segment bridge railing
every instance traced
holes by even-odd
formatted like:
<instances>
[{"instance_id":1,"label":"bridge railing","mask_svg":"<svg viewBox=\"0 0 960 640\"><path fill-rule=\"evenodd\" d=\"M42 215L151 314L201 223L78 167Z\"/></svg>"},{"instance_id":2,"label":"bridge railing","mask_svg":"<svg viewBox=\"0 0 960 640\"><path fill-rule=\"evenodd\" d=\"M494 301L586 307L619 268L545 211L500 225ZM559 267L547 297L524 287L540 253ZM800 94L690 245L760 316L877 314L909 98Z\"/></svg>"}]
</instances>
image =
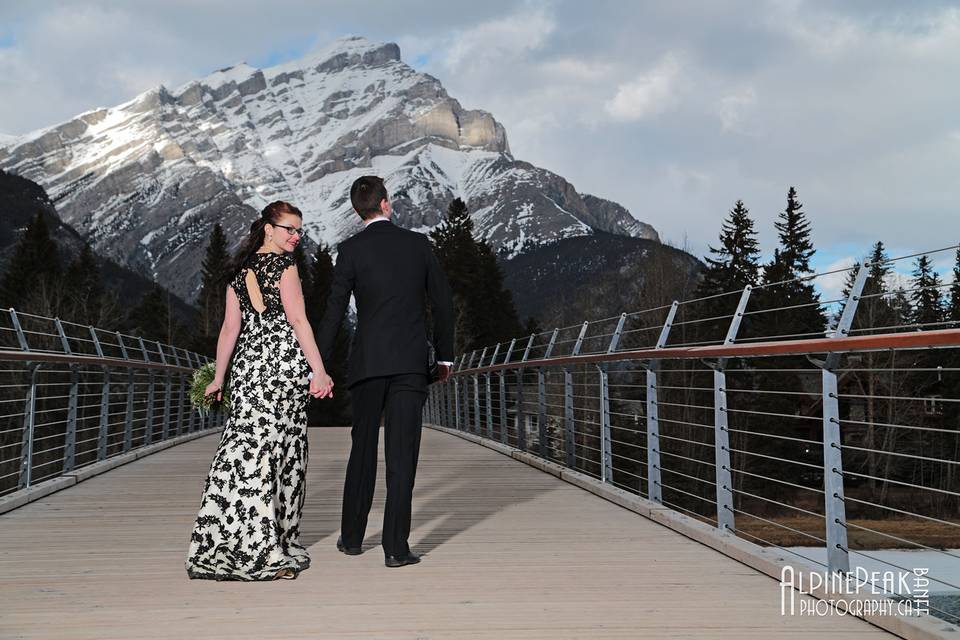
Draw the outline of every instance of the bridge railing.
<instances>
[{"instance_id":1,"label":"bridge railing","mask_svg":"<svg viewBox=\"0 0 960 640\"><path fill-rule=\"evenodd\" d=\"M960 559L960 322L950 319L944 306L940 317L922 317L918 296L936 290L940 295L950 284L892 287L872 279L886 278L913 255L876 265L869 264L659 307L547 331L461 355L448 382L431 386L426 421L504 443L658 503L760 545L773 546L819 564L828 572L926 569L931 593L959 593ZM811 302L781 303L807 286L826 291L828 282L847 282L842 294ZM945 599L930 598L930 612L956 622L958 610ZM888 591L885 584L873 584L880 594Z\"/></svg>"},{"instance_id":2,"label":"bridge railing","mask_svg":"<svg viewBox=\"0 0 960 640\"><path fill-rule=\"evenodd\" d=\"M193 371L210 358L175 346L135 336L12 310L0 311L0 496L7 495L95 463L185 434L221 426L222 416L213 413L202 419L190 405L187 392Z\"/></svg>"}]
</instances>

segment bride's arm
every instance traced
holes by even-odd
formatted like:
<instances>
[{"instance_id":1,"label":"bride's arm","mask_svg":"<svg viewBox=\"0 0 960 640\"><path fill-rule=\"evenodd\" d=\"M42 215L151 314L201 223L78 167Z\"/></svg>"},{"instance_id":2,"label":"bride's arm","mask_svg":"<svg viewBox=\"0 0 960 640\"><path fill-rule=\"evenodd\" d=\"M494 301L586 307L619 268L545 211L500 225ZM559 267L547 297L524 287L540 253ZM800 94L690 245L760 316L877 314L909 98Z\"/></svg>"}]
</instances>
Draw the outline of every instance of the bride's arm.
<instances>
[{"instance_id":1,"label":"bride's arm","mask_svg":"<svg viewBox=\"0 0 960 640\"><path fill-rule=\"evenodd\" d=\"M218 339L216 353L216 369L213 383L221 388L226 376L227 368L235 347L237 339L241 329L241 312L238 299L232 287L228 285L225 300L225 313Z\"/></svg>"},{"instance_id":2,"label":"bride's arm","mask_svg":"<svg viewBox=\"0 0 960 640\"><path fill-rule=\"evenodd\" d=\"M313 372L315 379L327 375L322 360L312 329L306 316L301 284L296 265L295 264L284 270L280 278L279 285L281 301L288 321L292 326L299 344Z\"/></svg>"}]
</instances>

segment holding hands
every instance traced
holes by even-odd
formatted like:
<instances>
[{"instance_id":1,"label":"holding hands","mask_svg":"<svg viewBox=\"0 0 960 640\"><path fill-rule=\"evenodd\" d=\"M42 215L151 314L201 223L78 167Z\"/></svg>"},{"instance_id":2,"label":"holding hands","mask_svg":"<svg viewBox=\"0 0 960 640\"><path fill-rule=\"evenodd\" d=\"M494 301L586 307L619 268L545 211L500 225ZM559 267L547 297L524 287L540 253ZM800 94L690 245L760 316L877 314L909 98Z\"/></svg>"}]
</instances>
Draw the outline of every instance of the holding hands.
<instances>
[{"instance_id":1,"label":"holding hands","mask_svg":"<svg viewBox=\"0 0 960 640\"><path fill-rule=\"evenodd\" d=\"M322 399L323 398L333 398L333 389L334 383L331 377L324 371L314 371L310 383L309 392L313 397Z\"/></svg>"}]
</instances>

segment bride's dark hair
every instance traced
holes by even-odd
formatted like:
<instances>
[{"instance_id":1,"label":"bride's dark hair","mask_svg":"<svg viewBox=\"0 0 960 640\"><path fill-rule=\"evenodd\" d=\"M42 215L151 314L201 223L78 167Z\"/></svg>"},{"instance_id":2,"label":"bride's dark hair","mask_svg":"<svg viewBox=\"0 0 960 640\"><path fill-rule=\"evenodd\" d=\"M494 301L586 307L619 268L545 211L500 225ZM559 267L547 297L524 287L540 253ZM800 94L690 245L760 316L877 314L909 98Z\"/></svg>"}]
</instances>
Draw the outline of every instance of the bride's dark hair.
<instances>
[{"instance_id":1,"label":"bride's dark hair","mask_svg":"<svg viewBox=\"0 0 960 640\"><path fill-rule=\"evenodd\" d=\"M233 258L227 271L229 275L228 282L233 280L244 266L249 258L262 246L264 241L266 224L276 224L283 214L292 214L302 219L302 212L296 207L286 201L274 201L267 205L261 212L261 216L251 224L249 235Z\"/></svg>"}]
</instances>

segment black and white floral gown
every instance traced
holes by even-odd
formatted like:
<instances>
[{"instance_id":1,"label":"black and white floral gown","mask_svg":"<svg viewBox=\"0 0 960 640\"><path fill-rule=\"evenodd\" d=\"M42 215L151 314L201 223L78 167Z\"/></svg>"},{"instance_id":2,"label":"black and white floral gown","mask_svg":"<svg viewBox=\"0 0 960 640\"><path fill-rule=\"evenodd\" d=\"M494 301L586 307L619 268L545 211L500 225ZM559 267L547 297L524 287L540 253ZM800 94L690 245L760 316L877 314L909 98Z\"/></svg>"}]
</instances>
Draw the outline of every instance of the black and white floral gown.
<instances>
[{"instance_id":1,"label":"black and white floral gown","mask_svg":"<svg viewBox=\"0 0 960 640\"><path fill-rule=\"evenodd\" d=\"M230 369L231 410L210 469L190 543L186 569L191 578L256 581L274 579L280 570L290 569L294 577L311 563L307 552L299 543L299 523L304 499L307 456L306 417L309 366L283 310L278 285L282 272L294 264L293 254L255 253L230 284L239 299L243 322ZM262 313L255 308L246 285L247 270L254 273L262 299Z\"/></svg>"}]
</instances>

